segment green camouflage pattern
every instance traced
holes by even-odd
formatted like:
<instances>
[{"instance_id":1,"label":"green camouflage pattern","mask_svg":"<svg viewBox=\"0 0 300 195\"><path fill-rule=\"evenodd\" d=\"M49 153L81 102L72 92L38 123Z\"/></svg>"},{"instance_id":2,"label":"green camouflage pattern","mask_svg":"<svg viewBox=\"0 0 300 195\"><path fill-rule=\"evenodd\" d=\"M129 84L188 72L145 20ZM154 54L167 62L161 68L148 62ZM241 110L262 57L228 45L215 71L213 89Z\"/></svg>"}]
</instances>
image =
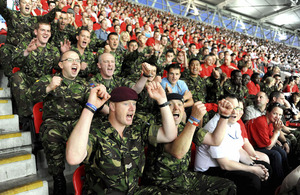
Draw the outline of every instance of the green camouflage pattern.
<instances>
[{"instance_id":1,"label":"green camouflage pattern","mask_svg":"<svg viewBox=\"0 0 300 195\"><path fill-rule=\"evenodd\" d=\"M260 88L261 86L260 91L261 91L265 92L268 96L269 98L270 96L270 95L273 91L277 91L276 87L275 86L269 87L264 83L261 83Z\"/></svg>"},{"instance_id":2,"label":"green camouflage pattern","mask_svg":"<svg viewBox=\"0 0 300 195\"><path fill-rule=\"evenodd\" d=\"M248 88L247 87L242 85L241 87L238 86L233 84L231 79L227 79L224 83L223 87L224 91L224 95L232 94L236 95L236 97L241 99L245 98L247 101L248 94L249 96L248 92Z\"/></svg>"},{"instance_id":3,"label":"green camouflage pattern","mask_svg":"<svg viewBox=\"0 0 300 195\"><path fill-rule=\"evenodd\" d=\"M93 30L90 35L90 42L88 48L89 50L93 52L97 52L99 47L104 44L105 41L98 39L96 33L95 35L95 31ZM77 31L79 29L78 27Z\"/></svg>"},{"instance_id":4,"label":"green camouflage pattern","mask_svg":"<svg viewBox=\"0 0 300 195\"><path fill-rule=\"evenodd\" d=\"M188 76L190 77L186 77L184 80L188 87L188 88L191 92L192 93L194 102L201 101L203 103L207 102L206 101L206 83L205 79L201 78L200 76L194 77Z\"/></svg>"},{"instance_id":5,"label":"green camouflage pattern","mask_svg":"<svg viewBox=\"0 0 300 195\"><path fill-rule=\"evenodd\" d=\"M90 83L99 84L103 84L106 88L107 92L110 94L113 89L117 87L125 86L131 88L136 84L130 80L127 79L122 77L114 76L113 75L112 79L103 79L103 78L99 72L98 74L91 78L89 82Z\"/></svg>"},{"instance_id":6,"label":"green camouflage pattern","mask_svg":"<svg viewBox=\"0 0 300 195\"><path fill-rule=\"evenodd\" d=\"M35 50L29 53L29 55L25 57L23 54L30 42L31 41L24 41L19 44L15 49L15 50L12 54L12 59L14 63L14 67L19 67L28 77L32 77L36 80L44 75L52 73L52 69L60 70L58 63L60 58L60 54L59 49L52 44L48 43L45 47L39 47Z\"/></svg>"},{"instance_id":7,"label":"green camouflage pattern","mask_svg":"<svg viewBox=\"0 0 300 195\"><path fill-rule=\"evenodd\" d=\"M10 81L11 91L15 102L15 106L17 109L18 114L20 118L25 117L31 116L32 112L32 108L33 104L31 99L27 97L26 93L31 85L35 82L35 78L29 76L25 73L21 71L18 71L11 76Z\"/></svg>"},{"instance_id":8,"label":"green camouflage pattern","mask_svg":"<svg viewBox=\"0 0 300 195\"><path fill-rule=\"evenodd\" d=\"M94 118L90 131L87 149L87 157L84 162L86 174L85 187L87 194L115 194L119 193L128 194L133 194L139 191L138 183L143 171L145 162L145 157L144 148L149 141L151 144L156 145L156 140L159 127L153 123L151 125L140 120L135 120L134 124L129 127L126 127L123 132L123 139L119 134L111 125L109 121L98 120L100 118Z\"/></svg>"},{"instance_id":9,"label":"green camouflage pattern","mask_svg":"<svg viewBox=\"0 0 300 195\"><path fill-rule=\"evenodd\" d=\"M0 62L0 66L4 71L5 76L10 77L12 76L13 63L12 60L12 54L15 49L15 46L8 44L4 44L6 45L1 46L0 51L0 58L1 58Z\"/></svg>"},{"instance_id":10,"label":"green camouflage pattern","mask_svg":"<svg viewBox=\"0 0 300 195\"><path fill-rule=\"evenodd\" d=\"M75 80L69 80L63 77L61 73L54 76L59 76L63 79L60 86L59 86L54 90L46 94L46 88L50 83L52 79L52 75L46 75L42 77L33 84L29 89L27 93L27 96L32 98L34 103L41 101L43 101L43 120L49 119L49 118L62 121L77 120L81 114L83 108L88 98L89 94L89 87L86 81L78 76Z\"/></svg>"},{"instance_id":11,"label":"green camouflage pattern","mask_svg":"<svg viewBox=\"0 0 300 195\"><path fill-rule=\"evenodd\" d=\"M206 79L206 91L207 93L206 98L206 102L209 103L218 103L218 102L223 95L224 94L223 89L223 87L221 85L220 80L215 79L213 76L211 76Z\"/></svg>"},{"instance_id":12,"label":"green camouflage pattern","mask_svg":"<svg viewBox=\"0 0 300 195\"><path fill-rule=\"evenodd\" d=\"M188 169L190 164L191 158L191 148L182 159L178 159L166 152L164 148L164 144L157 144L157 146L150 145L148 146L146 163L144 172L143 177L143 183L158 186L162 189L172 192L183 194L235 194L236 190L234 183L229 180L221 178L208 176L201 174L202 173L193 172ZM193 140L196 145L198 145L202 143L207 131L201 128L202 129L198 129L194 136ZM179 135L183 130L184 128L184 123L180 123L178 127L178 131Z\"/></svg>"},{"instance_id":13,"label":"green camouflage pattern","mask_svg":"<svg viewBox=\"0 0 300 195\"><path fill-rule=\"evenodd\" d=\"M65 121L57 120L50 118L44 121L41 126L41 139L44 151L46 156L48 168L48 171L50 175L58 175L58 174L63 172L65 168L65 154L66 144L69 137L76 123L76 121Z\"/></svg>"},{"instance_id":14,"label":"green camouflage pattern","mask_svg":"<svg viewBox=\"0 0 300 195\"><path fill-rule=\"evenodd\" d=\"M66 26L65 26L64 30L60 31L57 23L52 23L51 25L51 29L52 35L50 40L48 41L54 44L55 46L60 48L60 44L61 42L64 43L64 40L69 40L70 42L75 44L76 36L76 31L75 27L69 24Z\"/></svg>"},{"instance_id":15,"label":"green camouflage pattern","mask_svg":"<svg viewBox=\"0 0 300 195\"><path fill-rule=\"evenodd\" d=\"M7 33L6 44L10 44L16 46L20 43L21 40L25 40L30 41L34 36L33 31L34 33L35 24L37 24L39 20L40 21L45 21L49 22L49 23L53 21L55 17L55 13L58 8L56 8L51 11L47 14L43 16L32 16L26 17L22 16L20 12L18 11L11 10L7 8L7 0L0 0L0 14L5 20L7 25L8 31Z\"/></svg>"},{"instance_id":16,"label":"green camouflage pattern","mask_svg":"<svg viewBox=\"0 0 300 195\"><path fill-rule=\"evenodd\" d=\"M52 75L46 75L36 81L32 87L28 90L27 96L31 96L34 102L43 101L43 123L41 127L42 141L46 156L48 165L48 172L52 175L56 175L64 170L65 158L65 149L68 138L74 127L75 123L79 118L83 108L89 96L89 89L87 84L84 79L78 77L74 80L69 80L63 77L62 74L55 75L63 78L61 85L54 90L46 94L46 88L50 83L52 79Z\"/></svg>"}]
</instances>

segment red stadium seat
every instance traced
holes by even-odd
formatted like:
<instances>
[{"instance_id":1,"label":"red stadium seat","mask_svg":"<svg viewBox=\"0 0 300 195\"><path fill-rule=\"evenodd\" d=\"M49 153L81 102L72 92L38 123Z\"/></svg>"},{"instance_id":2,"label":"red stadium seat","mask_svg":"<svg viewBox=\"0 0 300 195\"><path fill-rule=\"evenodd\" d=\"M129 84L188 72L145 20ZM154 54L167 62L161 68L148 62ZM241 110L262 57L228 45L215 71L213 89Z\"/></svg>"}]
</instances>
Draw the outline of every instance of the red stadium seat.
<instances>
[{"instance_id":1,"label":"red stadium seat","mask_svg":"<svg viewBox=\"0 0 300 195\"><path fill-rule=\"evenodd\" d=\"M33 117L35 130L36 134L38 134L40 130L40 127L43 121L42 118L43 106L43 102L40 102L36 103L33 107Z\"/></svg>"},{"instance_id":2,"label":"red stadium seat","mask_svg":"<svg viewBox=\"0 0 300 195\"><path fill-rule=\"evenodd\" d=\"M196 152L196 147L194 143L192 141L191 152L191 161L189 167L189 168L193 170L194 169L194 165Z\"/></svg>"},{"instance_id":3,"label":"red stadium seat","mask_svg":"<svg viewBox=\"0 0 300 195\"><path fill-rule=\"evenodd\" d=\"M85 170L84 169L84 165L82 165L76 169L73 175L73 184L75 192L75 195L81 195L82 193L82 188L84 181Z\"/></svg>"},{"instance_id":4,"label":"red stadium seat","mask_svg":"<svg viewBox=\"0 0 300 195\"><path fill-rule=\"evenodd\" d=\"M12 69L12 73L15 73L21 70L20 69L19 67L15 67Z\"/></svg>"}]
</instances>

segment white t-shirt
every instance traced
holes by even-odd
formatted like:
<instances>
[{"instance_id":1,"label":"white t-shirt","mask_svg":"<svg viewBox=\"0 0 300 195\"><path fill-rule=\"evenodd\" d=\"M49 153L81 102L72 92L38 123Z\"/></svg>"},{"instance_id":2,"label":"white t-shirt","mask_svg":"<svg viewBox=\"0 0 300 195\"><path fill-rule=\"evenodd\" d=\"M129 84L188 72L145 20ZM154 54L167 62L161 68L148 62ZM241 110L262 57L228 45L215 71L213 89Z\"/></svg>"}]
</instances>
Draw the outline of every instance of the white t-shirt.
<instances>
[{"instance_id":1,"label":"white t-shirt","mask_svg":"<svg viewBox=\"0 0 300 195\"><path fill-rule=\"evenodd\" d=\"M240 156L239 151L243 144L243 139L241 135L240 125L237 123L234 124L227 124L226 132L222 142L219 146L211 146L203 144L199 146L196 146L195 171L199 171L203 172L207 171L211 167L218 167L219 165L216 159L220 158L224 158L226 157L230 160L234 161L239 162ZM212 133L215 129L217 125L220 118L219 114L216 114L204 127L208 132Z\"/></svg>"}]
</instances>

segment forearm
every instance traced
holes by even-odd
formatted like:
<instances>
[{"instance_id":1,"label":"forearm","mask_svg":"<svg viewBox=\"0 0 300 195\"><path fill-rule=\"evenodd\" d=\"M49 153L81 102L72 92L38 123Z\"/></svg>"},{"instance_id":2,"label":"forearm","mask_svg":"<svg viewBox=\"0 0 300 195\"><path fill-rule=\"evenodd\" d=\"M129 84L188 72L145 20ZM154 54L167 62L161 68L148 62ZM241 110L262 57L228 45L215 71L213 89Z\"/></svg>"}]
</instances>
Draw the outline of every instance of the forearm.
<instances>
[{"instance_id":1,"label":"forearm","mask_svg":"<svg viewBox=\"0 0 300 195\"><path fill-rule=\"evenodd\" d=\"M249 156L253 157L257 156L257 155L253 147L247 138L244 138L244 144L243 149L247 152Z\"/></svg>"},{"instance_id":2,"label":"forearm","mask_svg":"<svg viewBox=\"0 0 300 195\"><path fill-rule=\"evenodd\" d=\"M226 130L227 126L228 119L220 118L216 127L213 133L207 133L204 138L203 144L214 146L216 146L220 145L225 135Z\"/></svg>"},{"instance_id":3,"label":"forearm","mask_svg":"<svg viewBox=\"0 0 300 195\"><path fill-rule=\"evenodd\" d=\"M194 102L192 98L188 99L187 100L184 104L184 107L189 107L193 106Z\"/></svg>"},{"instance_id":4,"label":"forearm","mask_svg":"<svg viewBox=\"0 0 300 195\"><path fill-rule=\"evenodd\" d=\"M278 138L280 135L281 134L280 131L276 130L278 131L274 131L273 136L271 138L271 143L268 147L267 145L267 149L269 149L270 150L276 143L278 139Z\"/></svg>"},{"instance_id":5,"label":"forearm","mask_svg":"<svg viewBox=\"0 0 300 195\"><path fill-rule=\"evenodd\" d=\"M168 152L176 158L179 159L183 158L184 156L189 150L190 149L193 137L196 128L197 127L188 122L185 127L181 134L168 146L166 148Z\"/></svg>"},{"instance_id":6,"label":"forearm","mask_svg":"<svg viewBox=\"0 0 300 195\"><path fill-rule=\"evenodd\" d=\"M132 88L132 89L136 91L136 93L138 93L139 94L143 89L147 81L147 78L143 76L141 76L141 77Z\"/></svg>"},{"instance_id":7,"label":"forearm","mask_svg":"<svg viewBox=\"0 0 300 195\"><path fill-rule=\"evenodd\" d=\"M85 108L84 108L81 115L79 120L72 132L68 140L66 150L66 158L69 164L74 165L81 163L83 161L87 154L87 146L90 128L93 116L92 112Z\"/></svg>"},{"instance_id":8,"label":"forearm","mask_svg":"<svg viewBox=\"0 0 300 195\"><path fill-rule=\"evenodd\" d=\"M157 137L157 142L160 143L168 143L173 141L177 136L177 127L175 126L175 122L171 111L169 107L170 106L165 106L161 108L160 109L160 110L162 118L162 127L159 129ZM156 102L160 105L166 102L167 102L167 98L164 98Z\"/></svg>"},{"instance_id":9,"label":"forearm","mask_svg":"<svg viewBox=\"0 0 300 195\"><path fill-rule=\"evenodd\" d=\"M253 163L253 161L248 154L242 147L240 150L240 162L242 162L244 164L248 165L252 163Z\"/></svg>"}]
</instances>

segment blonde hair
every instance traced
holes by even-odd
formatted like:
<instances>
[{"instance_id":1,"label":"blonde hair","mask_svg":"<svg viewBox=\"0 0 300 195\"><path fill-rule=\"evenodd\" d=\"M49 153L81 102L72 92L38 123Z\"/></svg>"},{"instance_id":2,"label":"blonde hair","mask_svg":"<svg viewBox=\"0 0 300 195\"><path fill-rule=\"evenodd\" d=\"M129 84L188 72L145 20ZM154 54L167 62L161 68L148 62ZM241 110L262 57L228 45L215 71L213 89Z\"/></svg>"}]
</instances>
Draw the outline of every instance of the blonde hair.
<instances>
[{"instance_id":1,"label":"blonde hair","mask_svg":"<svg viewBox=\"0 0 300 195\"><path fill-rule=\"evenodd\" d=\"M120 35L120 42L122 43L126 42L125 41L122 40L122 38L125 34L129 39L127 42L130 41L130 37L129 33L126 31L122 31Z\"/></svg>"}]
</instances>

